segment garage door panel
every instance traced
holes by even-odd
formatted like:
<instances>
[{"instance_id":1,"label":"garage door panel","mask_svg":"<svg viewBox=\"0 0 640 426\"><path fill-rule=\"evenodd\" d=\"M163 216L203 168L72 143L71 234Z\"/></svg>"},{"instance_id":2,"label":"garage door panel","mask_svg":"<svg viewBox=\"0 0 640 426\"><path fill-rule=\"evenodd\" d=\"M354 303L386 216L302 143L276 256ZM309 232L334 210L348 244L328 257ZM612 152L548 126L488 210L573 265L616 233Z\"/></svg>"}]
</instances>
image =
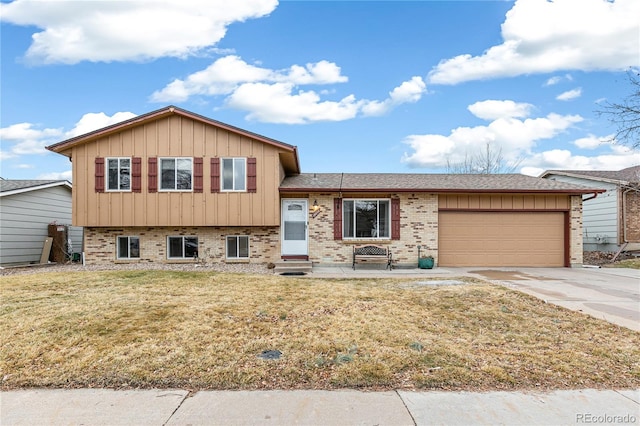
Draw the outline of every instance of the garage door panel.
<instances>
[{"instance_id":1,"label":"garage door panel","mask_svg":"<svg viewBox=\"0 0 640 426\"><path fill-rule=\"evenodd\" d=\"M560 212L488 212L448 211L439 213L439 265L444 266L543 266L547 267L564 266L565 259L564 214Z\"/></svg>"}]
</instances>

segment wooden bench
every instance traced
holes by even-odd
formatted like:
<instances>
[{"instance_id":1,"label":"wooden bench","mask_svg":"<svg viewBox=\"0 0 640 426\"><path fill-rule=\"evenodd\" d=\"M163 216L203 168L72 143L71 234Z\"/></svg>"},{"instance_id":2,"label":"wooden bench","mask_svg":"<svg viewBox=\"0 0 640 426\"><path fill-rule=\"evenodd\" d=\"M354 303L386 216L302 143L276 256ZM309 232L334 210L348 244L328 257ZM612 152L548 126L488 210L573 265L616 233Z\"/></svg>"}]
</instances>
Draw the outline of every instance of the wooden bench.
<instances>
[{"instance_id":1,"label":"wooden bench","mask_svg":"<svg viewBox=\"0 0 640 426\"><path fill-rule=\"evenodd\" d=\"M392 269L392 255L389 249L385 247L374 245L361 245L353 247L353 261L352 266L354 270L356 262L386 263L386 269Z\"/></svg>"}]
</instances>

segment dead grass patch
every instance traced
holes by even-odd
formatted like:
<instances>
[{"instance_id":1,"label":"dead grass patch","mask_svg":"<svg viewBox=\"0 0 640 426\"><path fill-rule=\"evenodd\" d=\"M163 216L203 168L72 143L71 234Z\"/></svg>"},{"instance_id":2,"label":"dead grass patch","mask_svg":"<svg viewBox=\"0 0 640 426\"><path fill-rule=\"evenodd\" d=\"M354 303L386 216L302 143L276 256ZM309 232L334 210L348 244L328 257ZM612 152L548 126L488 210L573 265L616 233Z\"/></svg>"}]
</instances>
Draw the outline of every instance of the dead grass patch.
<instances>
[{"instance_id":1,"label":"dead grass patch","mask_svg":"<svg viewBox=\"0 0 640 426\"><path fill-rule=\"evenodd\" d=\"M2 303L0 314L0 371L3 389L26 387L171 387L193 389L328 389L345 387L374 389L413 388L463 389L583 388L587 387L632 388L640 387L640 333L539 301L534 298L500 286L477 282L466 285L433 287L386 279L352 280L307 279L200 272L124 271L104 272L48 273L1 277ZM280 360L263 360L257 356L266 350L281 350Z\"/></svg>"}]
</instances>

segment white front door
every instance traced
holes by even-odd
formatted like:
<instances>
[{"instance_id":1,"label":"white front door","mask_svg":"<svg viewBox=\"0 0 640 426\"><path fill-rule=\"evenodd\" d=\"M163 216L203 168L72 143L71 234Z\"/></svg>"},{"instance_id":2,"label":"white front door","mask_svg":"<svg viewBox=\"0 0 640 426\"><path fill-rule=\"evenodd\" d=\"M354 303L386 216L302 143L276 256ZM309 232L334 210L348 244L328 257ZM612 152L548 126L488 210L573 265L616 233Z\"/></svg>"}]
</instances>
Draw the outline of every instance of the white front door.
<instances>
[{"instance_id":1,"label":"white front door","mask_svg":"<svg viewBox=\"0 0 640 426\"><path fill-rule=\"evenodd\" d=\"M308 213L308 207L307 200L282 199L282 255L308 255L308 245L307 241L308 237L307 223Z\"/></svg>"}]
</instances>

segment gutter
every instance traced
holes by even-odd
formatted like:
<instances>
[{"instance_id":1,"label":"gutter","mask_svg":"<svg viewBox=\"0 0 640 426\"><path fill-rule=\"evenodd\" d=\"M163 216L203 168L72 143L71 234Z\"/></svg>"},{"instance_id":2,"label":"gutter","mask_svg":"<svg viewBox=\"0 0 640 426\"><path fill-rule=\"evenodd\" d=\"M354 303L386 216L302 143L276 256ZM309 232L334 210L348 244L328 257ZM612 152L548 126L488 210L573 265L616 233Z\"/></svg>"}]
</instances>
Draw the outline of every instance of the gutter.
<instances>
[{"instance_id":1,"label":"gutter","mask_svg":"<svg viewBox=\"0 0 640 426\"><path fill-rule=\"evenodd\" d=\"M588 197L583 199L582 202L583 202L594 199L598 196L598 193L596 192L594 192L592 196Z\"/></svg>"}]
</instances>

